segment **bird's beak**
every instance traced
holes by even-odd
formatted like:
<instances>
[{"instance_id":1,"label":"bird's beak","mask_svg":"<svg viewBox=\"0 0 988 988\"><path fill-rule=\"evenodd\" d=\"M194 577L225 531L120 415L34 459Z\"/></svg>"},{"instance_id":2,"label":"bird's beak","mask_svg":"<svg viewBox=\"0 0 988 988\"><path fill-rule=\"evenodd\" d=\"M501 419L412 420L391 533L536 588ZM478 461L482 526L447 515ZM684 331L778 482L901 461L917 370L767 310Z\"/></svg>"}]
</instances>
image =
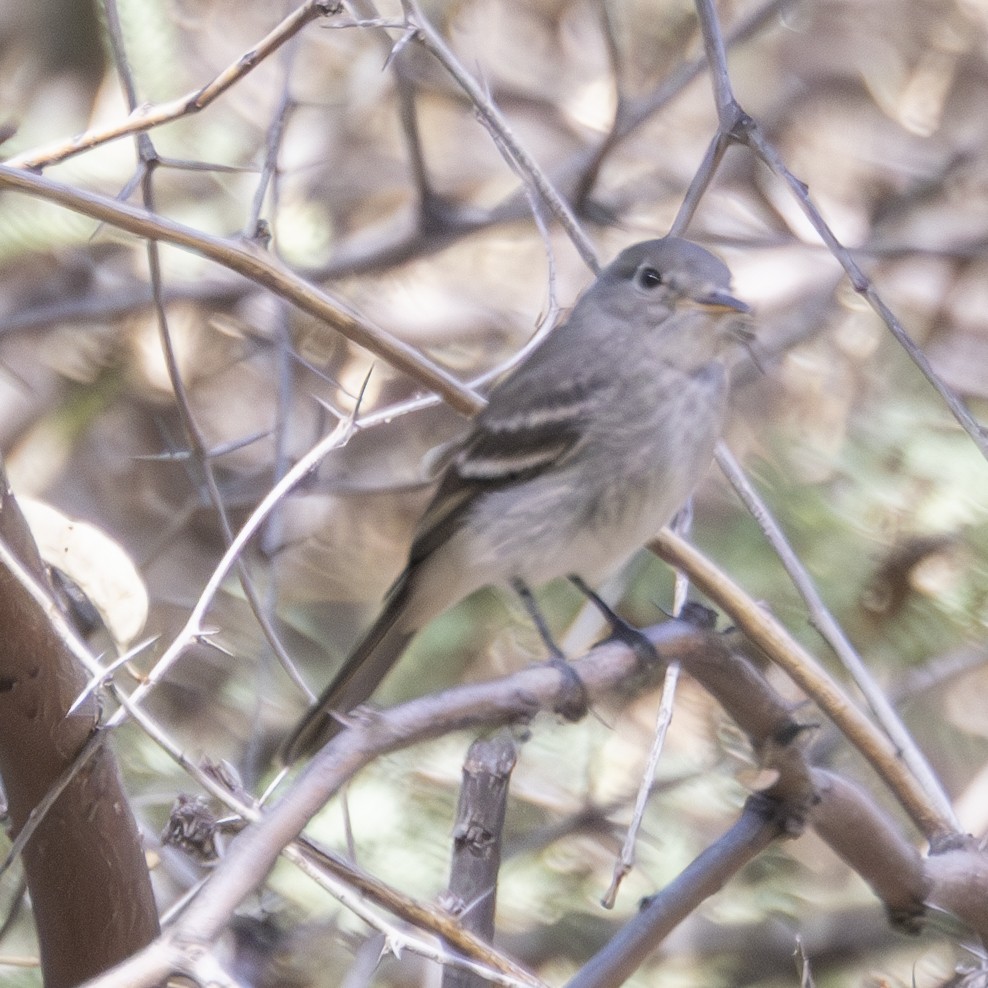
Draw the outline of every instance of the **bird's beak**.
<instances>
[{"instance_id":1,"label":"bird's beak","mask_svg":"<svg viewBox=\"0 0 988 988\"><path fill-rule=\"evenodd\" d=\"M714 312L721 312L732 311L744 314L752 312L750 306L726 292L718 289L693 296L693 301L701 307Z\"/></svg>"}]
</instances>

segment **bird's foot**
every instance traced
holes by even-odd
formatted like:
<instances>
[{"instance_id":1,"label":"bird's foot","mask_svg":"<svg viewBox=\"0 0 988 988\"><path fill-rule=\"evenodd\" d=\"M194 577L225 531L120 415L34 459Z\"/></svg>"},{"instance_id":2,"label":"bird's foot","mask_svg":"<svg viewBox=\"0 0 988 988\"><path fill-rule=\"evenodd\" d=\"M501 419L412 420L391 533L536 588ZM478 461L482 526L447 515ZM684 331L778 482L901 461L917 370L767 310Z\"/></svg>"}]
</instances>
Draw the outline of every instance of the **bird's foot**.
<instances>
[{"instance_id":1,"label":"bird's foot","mask_svg":"<svg viewBox=\"0 0 988 988\"><path fill-rule=\"evenodd\" d=\"M585 685L574 667L564 657L556 655L549 659L547 663L560 672L562 682L553 709L555 713L570 721L576 721L585 716L589 708L589 703Z\"/></svg>"},{"instance_id":2,"label":"bird's foot","mask_svg":"<svg viewBox=\"0 0 988 988\"><path fill-rule=\"evenodd\" d=\"M610 626L611 632L600 644L613 641L617 641L630 647L643 665L653 665L660 661L654 645L644 633L619 615L594 591L579 576L571 576L570 579L573 584L598 610Z\"/></svg>"},{"instance_id":3,"label":"bird's foot","mask_svg":"<svg viewBox=\"0 0 988 988\"><path fill-rule=\"evenodd\" d=\"M619 642L631 648L642 665L652 666L660 662L658 651L646 634L636 627L618 617L618 622L611 622L611 632L600 644L612 642Z\"/></svg>"},{"instance_id":4,"label":"bird's foot","mask_svg":"<svg viewBox=\"0 0 988 988\"><path fill-rule=\"evenodd\" d=\"M696 601L686 601L678 615L679 619L701 630L713 631L716 627L718 616L716 611Z\"/></svg>"}]
</instances>

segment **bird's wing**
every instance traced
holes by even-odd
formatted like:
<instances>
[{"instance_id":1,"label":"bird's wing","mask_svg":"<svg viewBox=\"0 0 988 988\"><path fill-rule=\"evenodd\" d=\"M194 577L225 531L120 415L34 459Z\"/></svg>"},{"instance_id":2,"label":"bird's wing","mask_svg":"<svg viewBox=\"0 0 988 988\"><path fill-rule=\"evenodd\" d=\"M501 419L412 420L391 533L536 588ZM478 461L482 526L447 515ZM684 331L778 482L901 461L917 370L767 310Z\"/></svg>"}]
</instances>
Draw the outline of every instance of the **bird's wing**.
<instances>
[{"instance_id":1,"label":"bird's wing","mask_svg":"<svg viewBox=\"0 0 988 988\"><path fill-rule=\"evenodd\" d=\"M420 523L410 552L409 568L413 568L447 539L479 496L519 484L564 462L584 437L590 396L602 386L593 368L558 375L547 383L543 374L533 373L532 360L541 355L541 350L492 392L490 402L474 421L473 427L448 465L436 493ZM542 387L533 387L533 376Z\"/></svg>"}]
</instances>

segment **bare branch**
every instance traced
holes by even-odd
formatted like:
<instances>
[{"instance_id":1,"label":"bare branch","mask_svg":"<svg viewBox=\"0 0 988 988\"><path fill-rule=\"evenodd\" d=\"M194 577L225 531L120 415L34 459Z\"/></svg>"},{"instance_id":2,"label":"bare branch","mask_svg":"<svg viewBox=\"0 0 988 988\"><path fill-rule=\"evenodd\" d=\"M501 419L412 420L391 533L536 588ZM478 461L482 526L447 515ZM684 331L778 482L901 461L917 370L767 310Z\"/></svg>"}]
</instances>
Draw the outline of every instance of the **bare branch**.
<instances>
[{"instance_id":1,"label":"bare branch","mask_svg":"<svg viewBox=\"0 0 988 988\"><path fill-rule=\"evenodd\" d=\"M969 435L984 457L988 460L988 430L976 420L964 402L937 373L923 351L912 339L861 269L851 252L837 238L809 196L807 187L791 173L776 148L766 139L756 121L743 110L734 97L727 68L725 48L713 0L696 0L708 63L713 77L715 98L720 124L720 135L746 145L782 180L821 239L849 276L854 290L865 298L924 376L937 392L960 425Z\"/></svg>"},{"instance_id":2,"label":"bare branch","mask_svg":"<svg viewBox=\"0 0 988 988\"><path fill-rule=\"evenodd\" d=\"M8 159L6 165L12 168L22 168L37 171L123 137L145 132L153 128L204 109L314 20L337 13L342 5L332 0L308 0L279 23L274 29L206 85L167 103L138 108L125 120L104 128L96 128L78 135L67 142L57 142L49 146L22 153Z\"/></svg>"},{"instance_id":3,"label":"bare branch","mask_svg":"<svg viewBox=\"0 0 988 988\"><path fill-rule=\"evenodd\" d=\"M776 840L782 831L769 803L762 799L750 798L740 818L723 836L707 849L664 890L646 901L638 915L568 982L566 988L606 988L623 983L666 936L677 925L695 908L696 903L719 891L734 874Z\"/></svg>"},{"instance_id":4,"label":"bare branch","mask_svg":"<svg viewBox=\"0 0 988 988\"><path fill-rule=\"evenodd\" d=\"M465 762L453 838L453 849L447 906L460 920L464 927L488 942L493 941L496 895L509 781L517 756L514 742L507 731L503 731L490 739L480 738L472 743ZM443 988L483 988L483 979L460 969L448 969L443 975Z\"/></svg>"},{"instance_id":5,"label":"bare branch","mask_svg":"<svg viewBox=\"0 0 988 988\"><path fill-rule=\"evenodd\" d=\"M600 272L596 252L567 204L538 164L521 144L500 112L458 60L445 42L422 13L417 0L402 0L412 25L417 32L417 37L440 62L466 92L488 127L499 135L501 145L508 150L515 163L529 178L552 212L566 231L581 256L594 273Z\"/></svg>"},{"instance_id":6,"label":"bare branch","mask_svg":"<svg viewBox=\"0 0 988 988\"><path fill-rule=\"evenodd\" d=\"M251 244L212 236L175 222L94 193L75 189L28 172L0 165L0 187L12 188L42 198L150 240L166 242L202 255L262 285L302 310L325 322L343 335L381 357L437 392L453 407L467 415L479 409L479 399L447 372L411 347L374 326L347 305L301 279Z\"/></svg>"}]
</instances>

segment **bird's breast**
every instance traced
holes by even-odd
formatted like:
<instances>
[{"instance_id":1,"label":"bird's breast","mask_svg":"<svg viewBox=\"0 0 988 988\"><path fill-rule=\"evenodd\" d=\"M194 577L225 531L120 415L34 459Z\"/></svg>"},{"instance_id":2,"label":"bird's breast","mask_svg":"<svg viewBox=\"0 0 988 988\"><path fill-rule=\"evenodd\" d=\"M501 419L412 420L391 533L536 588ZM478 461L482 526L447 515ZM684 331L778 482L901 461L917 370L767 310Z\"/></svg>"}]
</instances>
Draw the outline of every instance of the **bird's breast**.
<instances>
[{"instance_id":1,"label":"bird's breast","mask_svg":"<svg viewBox=\"0 0 988 988\"><path fill-rule=\"evenodd\" d=\"M566 462L521 484L485 495L473 508L469 525L478 563L482 568L537 585L575 573L594 584L612 573L674 516L707 470L722 426L726 388L723 371L719 366L701 374L671 374L662 386L613 392L612 400L631 404L602 409Z\"/></svg>"}]
</instances>

